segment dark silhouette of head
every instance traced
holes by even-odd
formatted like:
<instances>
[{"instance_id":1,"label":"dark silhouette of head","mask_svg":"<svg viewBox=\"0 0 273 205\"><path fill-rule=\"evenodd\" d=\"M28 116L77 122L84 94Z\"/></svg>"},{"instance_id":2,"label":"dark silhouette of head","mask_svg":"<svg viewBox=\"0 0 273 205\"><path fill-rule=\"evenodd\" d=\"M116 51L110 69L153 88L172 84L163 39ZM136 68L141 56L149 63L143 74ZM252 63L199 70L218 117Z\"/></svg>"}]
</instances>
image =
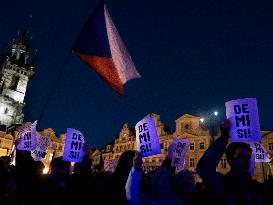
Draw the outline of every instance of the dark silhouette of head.
<instances>
[{"instance_id":1,"label":"dark silhouette of head","mask_svg":"<svg viewBox=\"0 0 273 205\"><path fill-rule=\"evenodd\" d=\"M86 158L80 163L75 163L74 168L74 174L81 175L91 174L92 169L91 171L92 159L90 158Z\"/></svg>"},{"instance_id":2,"label":"dark silhouette of head","mask_svg":"<svg viewBox=\"0 0 273 205\"><path fill-rule=\"evenodd\" d=\"M161 167L164 168L168 169L170 172L174 174L176 170L176 167L175 167L171 165L172 163L172 158L168 157L166 157L162 163Z\"/></svg>"},{"instance_id":3,"label":"dark silhouette of head","mask_svg":"<svg viewBox=\"0 0 273 205\"><path fill-rule=\"evenodd\" d=\"M189 170L181 170L175 177L175 188L179 191L190 192L194 192L195 190L195 178L193 172L192 172Z\"/></svg>"},{"instance_id":4,"label":"dark silhouette of head","mask_svg":"<svg viewBox=\"0 0 273 205\"><path fill-rule=\"evenodd\" d=\"M70 162L69 162L62 160L62 157L58 157L53 159L52 160L52 161L50 165L51 167L50 174L53 175L69 175L70 173Z\"/></svg>"},{"instance_id":5,"label":"dark silhouette of head","mask_svg":"<svg viewBox=\"0 0 273 205\"><path fill-rule=\"evenodd\" d=\"M237 173L239 174L248 173L250 168L251 158L252 150L248 144L241 142L234 142L230 144L229 144L226 150L226 155L227 161L230 166L232 171Z\"/></svg>"},{"instance_id":6,"label":"dark silhouette of head","mask_svg":"<svg viewBox=\"0 0 273 205\"><path fill-rule=\"evenodd\" d=\"M120 157L117 166L115 170L115 176L121 180L121 183L125 185L125 184L127 180L128 176L133 164L133 160L135 156L136 152L134 151L125 151Z\"/></svg>"},{"instance_id":7,"label":"dark silhouette of head","mask_svg":"<svg viewBox=\"0 0 273 205\"><path fill-rule=\"evenodd\" d=\"M36 176L42 176L43 175L43 171L45 167L43 163L44 162L38 161L34 161L33 164L33 170Z\"/></svg>"},{"instance_id":8,"label":"dark silhouette of head","mask_svg":"<svg viewBox=\"0 0 273 205\"><path fill-rule=\"evenodd\" d=\"M0 159L0 170L8 170L10 166L11 161L10 157L6 156L1 156Z\"/></svg>"},{"instance_id":9,"label":"dark silhouette of head","mask_svg":"<svg viewBox=\"0 0 273 205\"><path fill-rule=\"evenodd\" d=\"M152 197L156 199L163 199L161 200L168 198L170 195L174 190L174 177L170 170L161 167L154 172L152 176Z\"/></svg>"}]
</instances>

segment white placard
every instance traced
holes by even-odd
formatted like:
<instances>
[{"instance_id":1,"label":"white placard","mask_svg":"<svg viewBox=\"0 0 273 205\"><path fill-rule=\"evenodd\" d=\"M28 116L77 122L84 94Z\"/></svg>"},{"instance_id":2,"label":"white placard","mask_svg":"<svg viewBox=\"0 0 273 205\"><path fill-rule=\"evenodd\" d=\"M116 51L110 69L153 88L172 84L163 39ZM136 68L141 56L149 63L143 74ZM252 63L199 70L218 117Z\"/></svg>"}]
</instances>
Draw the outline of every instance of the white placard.
<instances>
[{"instance_id":1,"label":"white placard","mask_svg":"<svg viewBox=\"0 0 273 205\"><path fill-rule=\"evenodd\" d=\"M108 160L104 162L104 171L114 172L118 163L118 159L111 159L113 160Z\"/></svg>"},{"instance_id":2,"label":"white placard","mask_svg":"<svg viewBox=\"0 0 273 205\"><path fill-rule=\"evenodd\" d=\"M145 118L144 119L137 123L135 127L136 133L136 137L137 149L141 154L144 157L152 156L153 155L160 154L161 152L158 135L157 136L157 132L153 116Z\"/></svg>"},{"instance_id":3,"label":"white placard","mask_svg":"<svg viewBox=\"0 0 273 205\"><path fill-rule=\"evenodd\" d=\"M227 119L230 120L231 124L230 135L230 140L233 142L260 142L261 140L261 135L258 112L257 101L255 98L247 98L243 99L239 99L230 101L225 103Z\"/></svg>"},{"instance_id":4,"label":"white placard","mask_svg":"<svg viewBox=\"0 0 273 205\"><path fill-rule=\"evenodd\" d=\"M256 142L249 144L251 145L252 153L254 154L255 158L255 162L268 162L272 161L270 159L270 155L266 149L265 149L261 143Z\"/></svg>"},{"instance_id":5,"label":"white placard","mask_svg":"<svg viewBox=\"0 0 273 205\"><path fill-rule=\"evenodd\" d=\"M46 136L40 136L39 138L38 136L36 148L35 150L31 152L31 155L35 161L40 161L44 159L45 159L45 158L47 151L47 150L51 143L51 141L50 137Z\"/></svg>"},{"instance_id":6,"label":"white placard","mask_svg":"<svg viewBox=\"0 0 273 205\"><path fill-rule=\"evenodd\" d=\"M176 168L181 168L183 167L186 153L190 145L190 141L186 139L175 139L172 144L174 145L174 148L172 152L172 161L171 166L178 167Z\"/></svg>"},{"instance_id":7,"label":"white placard","mask_svg":"<svg viewBox=\"0 0 273 205\"><path fill-rule=\"evenodd\" d=\"M36 127L37 121L35 121L31 126L31 123L24 123L19 131L18 135L18 139L19 137L21 139L19 144L17 145L16 149L21 150L31 151L35 149L36 148L37 138Z\"/></svg>"},{"instance_id":8,"label":"white placard","mask_svg":"<svg viewBox=\"0 0 273 205\"><path fill-rule=\"evenodd\" d=\"M83 134L79 131L75 129L69 128L67 128L65 143L63 158L64 161L76 162L80 162L82 161L84 157L84 153L83 149L85 141L84 138Z\"/></svg>"}]
</instances>

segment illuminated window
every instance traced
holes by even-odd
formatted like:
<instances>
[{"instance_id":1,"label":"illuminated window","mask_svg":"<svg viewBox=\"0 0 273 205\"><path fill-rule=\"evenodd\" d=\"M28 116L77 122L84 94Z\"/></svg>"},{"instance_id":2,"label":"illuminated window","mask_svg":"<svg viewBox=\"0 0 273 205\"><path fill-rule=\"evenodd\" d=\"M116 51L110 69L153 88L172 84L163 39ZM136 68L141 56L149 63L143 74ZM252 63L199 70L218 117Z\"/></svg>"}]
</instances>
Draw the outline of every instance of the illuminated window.
<instances>
[{"instance_id":1,"label":"illuminated window","mask_svg":"<svg viewBox=\"0 0 273 205\"><path fill-rule=\"evenodd\" d=\"M194 150L194 143L190 143L190 150Z\"/></svg>"},{"instance_id":2,"label":"illuminated window","mask_svg":"<svg viewBox=\"0 0 273 205\"><path fill-rule=\"evenodd\" d=\"M195 167L195 165L194 158L190 158L190 165L191 169L193 167Z\"/></svg>"},{"instance_id":3,"label":"illuminated window","mask_svg":"<svg viewBox=\"0 0 273 205\"><path fill-rule=\"evenodd\" d=\"M205 149L205 145L204 142L201 142L200 145L200 149L202 149L200 150Z\"/></svg>"},{"instance_id":4,"label":"illuminated window","mask_svg":"<svg viewBox=\"0 0 273 205\"><path fill-rule=\"evenodd\" d=\"M224 158L222 158L220 162L220 165L222 169L226 169L227 167L226 159Z\"/></svg>"},{"instance_id":5,"label":"illuminated window","mask_svg":"<svg viewBox=\"0 0 273 205\"><path fill-rule=\"evenodd\" d=\"M273 142L269 143L269 150L273 150L273 143L271 143Z\"/></svg>"}]
</instances>

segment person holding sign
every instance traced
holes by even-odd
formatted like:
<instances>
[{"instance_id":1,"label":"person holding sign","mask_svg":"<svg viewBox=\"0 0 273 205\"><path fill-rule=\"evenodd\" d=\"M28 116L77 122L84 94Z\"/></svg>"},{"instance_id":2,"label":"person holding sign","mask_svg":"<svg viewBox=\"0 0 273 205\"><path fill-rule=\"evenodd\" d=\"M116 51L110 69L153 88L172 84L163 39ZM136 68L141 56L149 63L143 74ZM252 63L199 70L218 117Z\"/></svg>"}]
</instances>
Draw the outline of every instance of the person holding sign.
<instances>
[{"instance_id":1,"label":"person holding sign","mask_svg":"<svg viewBox=\"0 0 273 205\"><path fill-rule=\"evenodd\" d=\"M126 196L128 201L130 205L155 205L153 204L160 205L184 205L183 201L179 199L175 196L173 184L174 177L172 173L168 170L164 168L160 168L153 173L152 178L152 192L151 196L141 192L140 187L141 177L143 173L142 170L142 157L141 153L138 153L134 160L133 166L128 177L126 185Z\"/></svg>"},{"instance_id":2,"label":"person holding sign","mask_svg":"<svg viewBox=\"0 0 273 205\"><path fill-rule=\"evenodd\" d=\"M263 192L263 185L252 179L249 171L252 151L249 145L245 143L241 142L234 142L230 144L226 147L228 143L231 124L229 120L220 126L221 132L221 136L210 146L202 157L199 161L197 167L197 171L200 176L208 189L212 192L214 196L213 200L218 204L249 204L256 204L258 205L263 204L264 197ZM231 168L231 170L225 175L221 176L216 172L216 168L225 151L226 155L227 161Z\"/></svg>"}]
</instances>

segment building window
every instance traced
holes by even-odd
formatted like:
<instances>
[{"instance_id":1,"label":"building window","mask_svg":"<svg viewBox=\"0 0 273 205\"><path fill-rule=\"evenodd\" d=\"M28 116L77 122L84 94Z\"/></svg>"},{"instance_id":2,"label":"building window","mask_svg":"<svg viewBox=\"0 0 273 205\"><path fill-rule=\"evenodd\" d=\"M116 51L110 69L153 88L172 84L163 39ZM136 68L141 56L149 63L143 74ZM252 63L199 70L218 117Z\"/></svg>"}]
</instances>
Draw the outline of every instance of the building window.
<instances>
[{"instance_id":1,"label":"building window","mask_svg":"<svg viewBox=\"0 0 273 205\"><path fill-rule=\"evenodd\" d=\"M269 150L273 150L273 143L271 143L273 142L269 143Z\"/></svg>"},{"instance_id":2,"label":"building window","mask_svg":"<svg viewBox=\"0 0 273 205\"><path fill-rule=\"evenodd\" d=\"M163 149L163 143L160 143L160 148Z\"/></svg>"},{"instance_id":3,"label":"building window","mask_svg":"<svg viewBox=\"0 0 273 205\"><path fill-rule=\"evenodd\" d=\"M221 169L226 169L227 167L226 159L224 158L222 158L220 162Z\"/></svg>"},{"instance_id":4,"label":"building window","mask_svg":"<svg viewBox=\"0 0 273 205\"><path fill-rule=\"evenodd\" d=\"M189 124L185 124L184 128L187 129L189 129Z\"/></svg>"},{"instance_id":5,"label":"building window","mask_svg":"<svg viewBox=\"0 0 273 205\"><path fill-rule=\"evenodd\" d=\"M152 159L152 162L156 162L156 160L154 159Z\"/></svg>"},{"instance_id":6,"label":"building window","mask_svg":"<svg viewBox=\"0 0 273 205\"><path fill-rule=\"evenodd\" d=\"M190 150L194 150L194 143L190 143Z\"/></svg>"},{"instance_id":7,"label":"building window","mask_svg":"<svg viewBox=\"0 0 273 205\"><path fill-rule=\"evenodd\" d=\"M195 167L194 158L190 158L190 165L191 169L193 167Z\"/></svg>"},{"instance_id":8,"label":"building window","mask_svg":"<svg viewBox=\"0 0 273 205\"><path fill-rule=\"evenodd\" d=\"M205 149L205 143L203 142L200 143L200 148L201 150Z\"/></svg>"},{"instance_id":9,"label":"building window","mask_svg":"<svg viewBox=\"0 0 273 205\"><path fill-rule=\"evenodd\" d=\"M116 155L116 158L118 158L118 155Z\"/></svg>"},{"instance_id":10,"label":"building window","mask_svg":"<svg viewBox=\"0 0 273 205\"><path fill-rule=\"evenodd\" d=\"M15 90L17 89L17 86L19 82L20 77L18 76L13 76L12 79L12 81L10 85L10 89Z\"/></svg>"},{"instance_id":11,"label":"building window","mask_svg":"<svg viewBox=\"0 0 273 205\"><path fill-rule=\"evenodd\" d=\"M9 108L5 108L4 113L5 114L7 114L9 110L7 109Z\"/></svg>"}]
</instances>

